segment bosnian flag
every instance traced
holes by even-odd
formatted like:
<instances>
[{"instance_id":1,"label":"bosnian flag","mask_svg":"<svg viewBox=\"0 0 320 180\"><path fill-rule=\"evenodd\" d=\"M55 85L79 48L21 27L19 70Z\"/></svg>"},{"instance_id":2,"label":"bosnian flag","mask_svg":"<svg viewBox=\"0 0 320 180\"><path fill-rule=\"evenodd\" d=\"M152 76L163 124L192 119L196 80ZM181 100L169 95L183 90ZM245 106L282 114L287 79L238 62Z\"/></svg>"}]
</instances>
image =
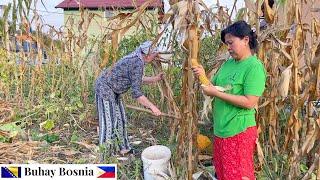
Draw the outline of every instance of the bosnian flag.
<instances>
[{"instance_id":1,"label":"bosnian flag","mask_svg":"<svg viewBox=\"0 0 320 180\"><path fill-rule=\"evenodd\" d=\"M103 171L100 171L100 176L99 174L98 178L116 178L116 165L110 165L106 166L98 166L99 169Z\"/></svg>"}]
</instances>

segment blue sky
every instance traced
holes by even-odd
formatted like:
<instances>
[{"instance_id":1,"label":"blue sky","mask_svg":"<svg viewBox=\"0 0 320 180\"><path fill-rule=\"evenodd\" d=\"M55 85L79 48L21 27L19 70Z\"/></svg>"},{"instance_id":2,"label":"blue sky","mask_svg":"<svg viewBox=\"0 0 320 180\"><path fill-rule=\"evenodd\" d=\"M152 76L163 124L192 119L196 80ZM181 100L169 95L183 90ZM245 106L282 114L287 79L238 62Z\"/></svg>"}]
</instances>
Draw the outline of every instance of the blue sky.
<instances>
[{"instance_id":1,"label":"blue sky","mask_svg":"<svg viewBox=\"0 0 320 180\"><path fill-rule=\"evenodd\" d=\"M40 0L38 0L37 7L38 12L41 16L45 24L49 24L54 26L58 28L59 27L63 25L63 10L54 8L55 6L61 2L63 1L61 0L43 0L44 3L48 11L47 13L46 10L44 6L42 4ZM1 0L0 4L6 4L12 2L12 0ZM34 8L33 6L32 8Z\"/></svg>"},{"instance_id":2,"label":"blue sky","mask_svg":"<svg viewBox=\"0 0 320 180\"><path fill-rule=\"evenodd\" d=\"M44 20L44 24L49 24L57 28L61 27L63 24L63 10L59 8L60 9L57 9L54 7L64 0L42 0L46 7L48 11L47 13L46 10L44 6L42 4L40 0L38 0L37 7L38 12L42 17L43 22ZM231 0L220 0L219 3L230 8L232 8L233 2L235 1ZM216 3L216 0L204 0L205 3L209 6L210 6ZM0 5L6 4L12 2L12 0L1 0ZM241 7L243 6L244 2L243 0L238 0L237 7ZM168 0L164 0L166 8L167 6L168 8Z\"/></svg>"}]
</instances>

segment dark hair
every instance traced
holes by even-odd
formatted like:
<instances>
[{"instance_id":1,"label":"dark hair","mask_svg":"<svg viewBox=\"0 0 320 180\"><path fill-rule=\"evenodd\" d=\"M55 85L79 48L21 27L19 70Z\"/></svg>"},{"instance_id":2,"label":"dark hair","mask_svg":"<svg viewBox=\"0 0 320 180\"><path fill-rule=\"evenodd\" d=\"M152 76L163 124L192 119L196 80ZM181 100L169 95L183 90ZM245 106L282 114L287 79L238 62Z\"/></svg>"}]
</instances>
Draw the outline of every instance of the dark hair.
<instances>
[{"instance_id":1,"label":"dark hair","mask_svg":"<svg viewBox=\"0 0 320 180\"><path fill-rule=\"evenodd\" d=\"M225 41L225 36L226 34L230 34L239 38L242 39L246 36L250 37L249 38L249 43L250 49L254 50L256 53L258 46L257 36L256 34L251 28L251 26L244 21L238 21L230 25L221 32L221 39L223 43L227 43Z\"/></svg>"}]
</instances>

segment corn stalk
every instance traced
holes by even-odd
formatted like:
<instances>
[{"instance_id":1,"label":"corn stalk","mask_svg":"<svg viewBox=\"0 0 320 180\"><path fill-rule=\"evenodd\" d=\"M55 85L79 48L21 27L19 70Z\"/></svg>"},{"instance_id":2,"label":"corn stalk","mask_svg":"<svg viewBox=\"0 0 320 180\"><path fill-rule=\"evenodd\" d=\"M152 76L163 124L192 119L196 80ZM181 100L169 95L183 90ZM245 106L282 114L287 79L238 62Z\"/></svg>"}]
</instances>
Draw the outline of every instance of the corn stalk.
<instances>
[{"instance_id":1,"label":"corn stalk","mask_svg":"<svg viewBox=\"0 0 320 180\"><path fill-rule=\"evenodd\" d=\"M179 158L176 160L182 164L187 164L187 167L182 170L183 171L181 179L192 179L192 175L197 169L198 154L196 146L196 137L198 133L197 124L198 124L197 99L194 89L195 83L191 67L199 64L199 48L200 46L199 39L201 35L201 30L199 29L200 23L200 14L199 5L205 5L200 1L193 1L189 0L187 1L181 1L171 2L171 8L167 15L169 15L167 24L172 22L173 29L172 33L177 35L180 38L177 43L187 54L187 59L183 61L183 72L181 98L181 119L177 125L179 129L177 133L177 153ZM208 82L204 74L200 81ZM209 8L204 6L205 10ZM208 24L208 17L206 21ZM211 27L207 26L205 27L209 28Z\"/></svg>"},{"instance_id":2,"label":"corn stalk","mask_svg":"<svg viewBox=\"0 0 320 180\"><path fill-rule=\"evenodd\" d=\"M317 167L318 163L317 156L319 148L316 140L319 136L319 126L318 122L319 116L313 103L318 99L316 85L318 66L312 65L316 58L316 50L319 44L319 37L315 31L316 23L312 17L307 20L306 15L310 10L310 6L304 1L296 0L298 1L288 1L282 6L278 4L273 9L267 8L264 12L269 24L267 29L262 31L258 36L261 44L259 52L259 57L264 63L268 73L267 87L259 107L259 113L258 124L260 132L260 141L262 145L262 151L258 152L260 164L263 164L268 161L266 157L270 158L284 154L288 155L289 168L280 173L292 180L301 176L301 166L304 162L303 160L306 155L314 157L309 158L312 162L306 164L313 164L305 176L306 179ZM267 138L263 135L266 131L269 136ZM269 178L278 178L273 175ZM294 11L289 10L294 8ZM266 7L266 0L264 4ZM272 150L267 147L270 146ZM281 150L278 148L282 146Z\"/></svg>"}]
</instances>

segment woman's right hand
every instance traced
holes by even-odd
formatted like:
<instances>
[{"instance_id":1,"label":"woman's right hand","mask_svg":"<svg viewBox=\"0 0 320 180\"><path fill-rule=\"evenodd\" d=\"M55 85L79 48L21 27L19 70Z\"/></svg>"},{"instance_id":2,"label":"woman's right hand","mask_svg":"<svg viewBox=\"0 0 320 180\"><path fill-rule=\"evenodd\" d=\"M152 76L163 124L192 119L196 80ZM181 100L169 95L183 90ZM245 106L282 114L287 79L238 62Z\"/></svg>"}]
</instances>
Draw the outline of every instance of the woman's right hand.
<instances>
[{"instance_id":1,"label":"woman's right hand","mask_svg":"<svg viewBox=\"0 0 320 180\"><path fill-rule=\"evenodd\" d=\"M198 65L200 66L196 66L192 67L193 73L198 76L203 75L205 75L205 71L203 67L204 66Z\"/></svg>"},{"instance_id":2,"label":"woman's right hand","mask_svg":"<svg viewBox=\"0 0 320 180\"><path fill-rule=\"evenodd\" d=\"M151 106L150 108L153 114L153 115L158 116L162 115L161 114L161 111L155 106Z\"/></svg>"},{"instance_id":3,"label":"woman's right hand","mask_svg":"<svg viewBox=\"0 0 320 180\"><path fill-rule=\"evenodd\" d=\"M161 111L152 103L143 95L139 97L138 96L137 100L140 104L147 108L148 108L152 111L153 115L158 116L162 115L161 114Z\"/></svg>"}]
</instances>

